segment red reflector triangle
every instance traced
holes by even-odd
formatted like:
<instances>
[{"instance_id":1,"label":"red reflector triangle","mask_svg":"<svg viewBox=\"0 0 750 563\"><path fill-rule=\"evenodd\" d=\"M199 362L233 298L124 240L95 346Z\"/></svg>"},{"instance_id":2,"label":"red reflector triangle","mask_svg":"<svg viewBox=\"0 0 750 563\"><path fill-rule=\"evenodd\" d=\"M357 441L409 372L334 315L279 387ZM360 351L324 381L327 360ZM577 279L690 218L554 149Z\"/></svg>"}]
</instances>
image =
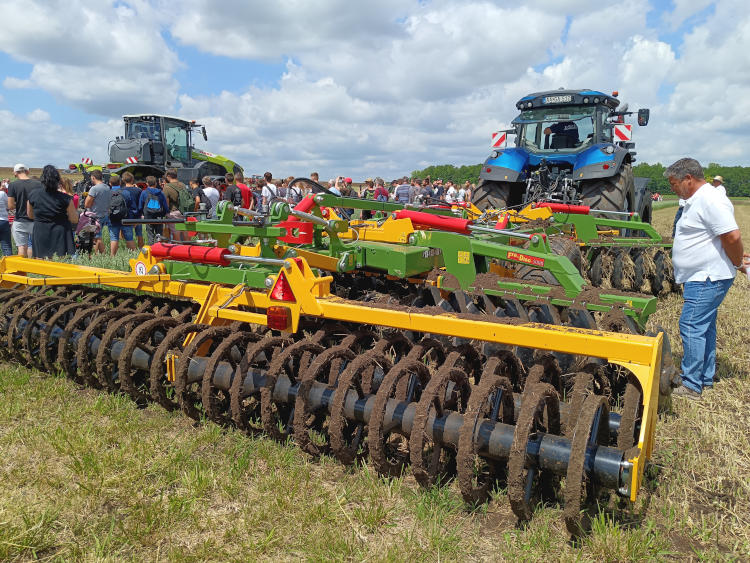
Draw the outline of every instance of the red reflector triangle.
<instances>
[{"instance_id":1,"label":"red reflector triangle","mask_svg":"<svg viewBox=\"0 0 750 563\"><path fill-rule=\"evenodd\" d=\"M291 287L283 270L282 270L278 276L276 282L273 287L270 295L271 299L279 301L296 302L296 300Z\"/></svg>"}]
</instances>

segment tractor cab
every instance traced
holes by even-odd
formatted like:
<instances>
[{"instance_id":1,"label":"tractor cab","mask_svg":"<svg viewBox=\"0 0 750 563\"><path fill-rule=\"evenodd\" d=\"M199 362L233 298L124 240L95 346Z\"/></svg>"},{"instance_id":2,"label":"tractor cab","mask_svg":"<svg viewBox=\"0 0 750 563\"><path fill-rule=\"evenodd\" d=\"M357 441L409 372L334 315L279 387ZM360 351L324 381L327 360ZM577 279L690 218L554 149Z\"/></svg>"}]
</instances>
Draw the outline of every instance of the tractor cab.
<instances>
[{"instance_id":1,"label":"tractor cab","mask_svg":"<svg viewBox=\"0 0 750 563\"><path fill-rule=\"evenodd\" d=\"M168 116L154 115L127 115L123 117L125 124L125 133L123 137L118 137L110 146L110 161L134 164L151 165L162 167L187 168L194 166L192 155L192 131L200 127L205 139L205 128L194 122Z\"/></svg>"},{"instance_id":2,"label":"tractor cab","mask_svg":"<svg viewBox=\"0 0 750 563\"><path fill-rule=\"evenodd\" d=\"M516 104L521 113L512 123L515 128L517 147L537 154L552 155L561 153L572 154L579 153L596 144L612 142L612 128L610 117L620 102L613 96L604 95L600 92L584 91L556 91L533 94L522 99Z\"/></svg>"}]
</instances>

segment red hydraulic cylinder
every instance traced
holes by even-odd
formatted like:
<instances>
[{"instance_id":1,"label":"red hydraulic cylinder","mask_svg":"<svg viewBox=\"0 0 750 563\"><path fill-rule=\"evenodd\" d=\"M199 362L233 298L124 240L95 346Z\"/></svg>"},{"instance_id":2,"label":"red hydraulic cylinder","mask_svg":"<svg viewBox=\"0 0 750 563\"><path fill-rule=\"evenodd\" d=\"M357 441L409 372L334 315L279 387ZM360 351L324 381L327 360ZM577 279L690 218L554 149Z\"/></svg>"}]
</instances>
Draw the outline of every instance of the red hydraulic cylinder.
<instances>
[{"instance_id":1,"label":"red hydraulic cylinder","mask_svg":"<svg viewBox=\"0 0 750 563\"><path fill-rule=\"evenodd\" d=\"M297 205L293 208L297 211L306 212L304 213L309 213L311 209L315 206L314 196L309 195L296 204Z\"/></svg>"},{"instance_id":2,"label":"red hydraulic cylinder","mask_svg":"<svg viewBox=\"0 0 750 563\"><path fill-rule=\"evenodd\" d=\"M151 255L155 257L172 260L210 265L229 266L231 262L224 257L230 254L229 250L225 248L190 245L180 245L156 243L150 246Z\"/></svg>"},{"instance_id":3,"label":"red hydraulic cylinder","mask_svg":"<svg viewBox=\"0 0 750 563\"><path fill-rule=\"evenodd\" d=\"M549 202L536 203L535 207L545 207L550 209L554 212L576 214L589 214L590 208L589 206L575 205L557 203Z\"/></svg>"},{"instance_id":4,"label":"red hydraulic cylinder","mask_svg":"<svg viewBox=\"0 0 750 563\"><path fill-rule=\"evenodd\" d=\"M398 219L410 219L415 227L428 228L432 228L464 234L470 234L469 226L473 223L471 220L454 217L435 215L423 212L408 210L400 210L394 213Z\"/></svg>"}]
</instances>

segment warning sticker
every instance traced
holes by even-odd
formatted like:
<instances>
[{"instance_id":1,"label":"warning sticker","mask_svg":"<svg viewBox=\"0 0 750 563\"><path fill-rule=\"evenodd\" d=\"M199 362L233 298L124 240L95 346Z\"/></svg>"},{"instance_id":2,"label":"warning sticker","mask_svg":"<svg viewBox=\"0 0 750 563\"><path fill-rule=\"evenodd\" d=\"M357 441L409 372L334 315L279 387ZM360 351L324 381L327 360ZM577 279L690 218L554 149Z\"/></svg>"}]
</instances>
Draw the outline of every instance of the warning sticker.
<instances>
[{"instance_id":1,"label":"warning sticker","mask_svg":"<svg viewBox=\"0 0 750 563\"><path fill-rule=\"evenodd\" d=\"M458 264L470 264L470 252L466 251L458 251L457 256L457 260Z\"/></svg>"},{"instance_id":2,"label":"warning sticker","mask_svg":"<svg viewBox=\"0 0 750 563\"><path fill-rule=\"evenodd\" d=\"M518 261L522 263L540 267L543 267L545 260L542 258L527 255L518 253L513 251L509 251L507 255L509 260L514 260Z\"/></svg>"},{"instance_id":3,"label":"warning sticker","mask_svg":"<svg viewBox=\"0 0 750 563\"><path fill-rule=\"evenodd\" d=\"M614 136L616 141L630 141L632 138L632 125L628 124L618 124L614 126Z\"/></svg>"},{"instance_id":4,"label":"warning sticker","mask_svg":"<svg viewBox=\"0 0 750 563\"><path fill-rule=\"evenodd\" d=\"M135 273L140 276L146 275L147 271L146 264L141 261L137 261L135 265Z\"/></svg>"}]
</instances>

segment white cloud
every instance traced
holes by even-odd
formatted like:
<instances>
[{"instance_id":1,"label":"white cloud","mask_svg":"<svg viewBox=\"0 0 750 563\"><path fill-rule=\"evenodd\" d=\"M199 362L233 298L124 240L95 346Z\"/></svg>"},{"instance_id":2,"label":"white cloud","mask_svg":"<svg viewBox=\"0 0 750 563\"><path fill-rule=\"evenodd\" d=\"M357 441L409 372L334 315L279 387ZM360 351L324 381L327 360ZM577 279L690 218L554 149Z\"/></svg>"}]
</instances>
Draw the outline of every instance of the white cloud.
<instances>
[{"instance_id":1,"label":"white cloud","mask_svg":"<svg viewBox=\"0 0 750 563\"><path fill-rule=\"evenodd\" d=\"M50 120L50 115L47 111L37 108L28 114L27 117L28 121L36 123L46 122Z\"/></svg>"},{"instance_id":2,"label":"white cloud","mask_svg":"<svg viewBox=\"0 0 750 563\"><path fill-rule=\"evenodd\" d=\"M20 89L29 88L33 87L33 81L26 79L21 79L14 77L9 76L4 79L3 84L4 87L10 89Z\"/></svg>"},{"instance_id":3,"label":"white cloud","mask_svg":"<svg viewBox=\"0 0 750 563\"><path fill-rule=\"evenodd\" d=\"M61 100L91 113L114 115L121 113L123 107L139 111L148 109L166 111L174 104L179 88L173 74L179 66L177 55L169 49L161 35L161 22L157 12L146 2L138 0L131 7L119 2L103 2L96 0L4 0L2 9L3 32L0 38L0 49L19 60L33 65L30 77L5 77L5 88L42 88Z\"/></svg>"}]
</instances>

